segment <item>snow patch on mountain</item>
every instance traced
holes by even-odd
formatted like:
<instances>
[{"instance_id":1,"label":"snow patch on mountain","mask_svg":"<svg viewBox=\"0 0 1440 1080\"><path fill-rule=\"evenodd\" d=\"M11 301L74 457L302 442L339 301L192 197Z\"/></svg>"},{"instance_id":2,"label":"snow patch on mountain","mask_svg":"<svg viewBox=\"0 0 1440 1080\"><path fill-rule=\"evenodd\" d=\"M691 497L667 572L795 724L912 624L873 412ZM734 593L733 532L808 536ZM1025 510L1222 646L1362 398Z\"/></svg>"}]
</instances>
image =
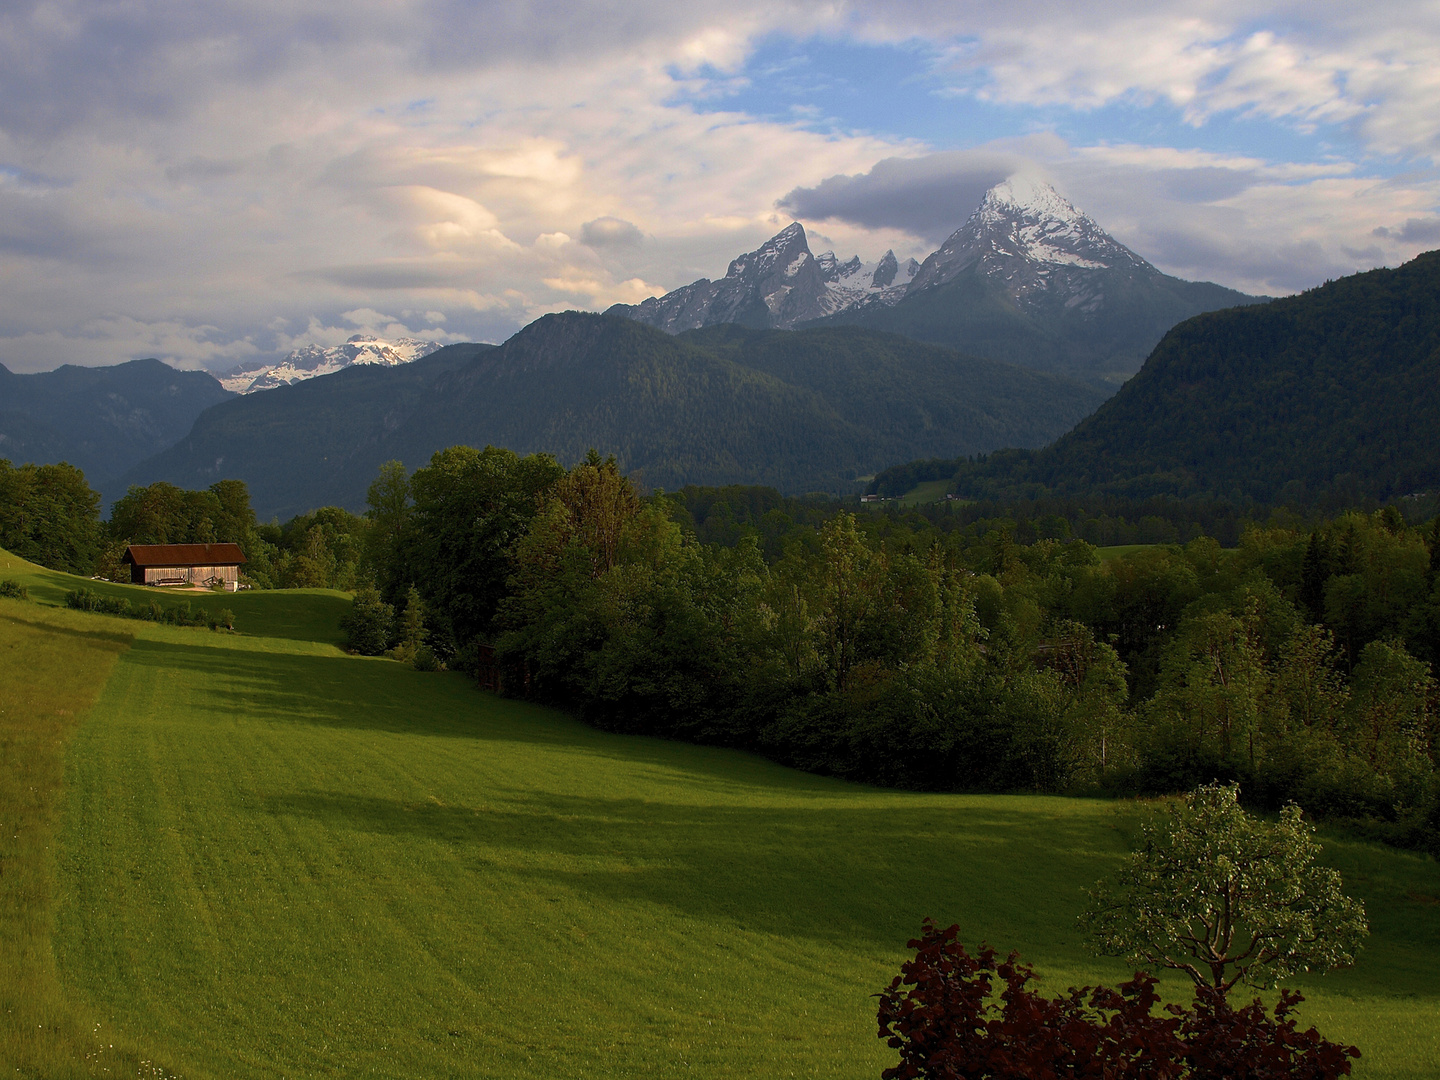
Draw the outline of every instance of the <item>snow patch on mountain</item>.
<instances>
[{"instance_id":1,"label":"snow patch on mountain","mask_svg":"<svg viewBox=\"0 0 1440 1080\"><path fill-rule=\"evenodd\" d=\"M902 266L890 249L879 261L865 263L857 255L842 264L831 251L815 257L826 285L826 295L820 299L824 315L833 315L864 304L877 302L892 306L901 299L921 266L915 259L908 259Z\"/></svg>"},{"instance_id":2,"label":"snow patch on mountain","mask_svg":"<svg viewBox=\"0 0 1440 1080\"><path fill-rule=\"evenodd\" d=\"M714 282L704 278L658 297L650 297L638 305L616 305L608 311L675 333L721 323L740 323L753 326L785 328L870 303L896 304L920 266L913 259L901 266L891 251L875 263L864 263L856 256L842 263L831 251L817 256L810 251L803 225L794 222L753 251L733 259L724 278Z\"/></svg>"},{"instance_id":3,"label":"snow patch on mountain","mask_svg":"<svg viewBox=\"0 0 1440 1080\"><path fill-rule=\"evenodd\" d=\"M308 345L294 350L278 363L261 365L242 365L217 377L223 386L234 393L246 394L296 383L358 365L398 366L427 356L441 348L440 343L412 338L404 338L388 341L362 334L353 336L343 345L331 347Z\"/></svg>"},{"instance_id":4,"label":"snow patch on mountain","mask_svg":"<svg viewBox=\"0 0 1440 1080\"><path fill-rule=\"evenodd\" d=\"M1118 271L1126 274L1158 275L1160 271L1118 242L1041 178L1019 174L991 188L965 224L925 261L909 289L911 294L944 284L977 264L985 275L1003 280L1015 297L1058 289L1067 293L1060 301L1084 304L1096 299L1095 295L1075 300L1085 288L1083 271Z\"/></svg>"}]
</instances>

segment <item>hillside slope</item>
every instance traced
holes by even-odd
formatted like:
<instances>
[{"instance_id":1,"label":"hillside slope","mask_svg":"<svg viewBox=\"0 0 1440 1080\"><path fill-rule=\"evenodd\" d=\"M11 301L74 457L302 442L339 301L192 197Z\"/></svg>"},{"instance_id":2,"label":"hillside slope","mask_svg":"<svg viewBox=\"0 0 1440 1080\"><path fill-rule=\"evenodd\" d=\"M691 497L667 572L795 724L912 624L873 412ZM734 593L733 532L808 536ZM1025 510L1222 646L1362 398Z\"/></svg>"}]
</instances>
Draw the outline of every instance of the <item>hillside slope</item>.
<instances>
[{"instance_id":1,"label":"hillside slope","mask_svg":"<svg viewBox=\"0 0 1440 1080\"><path fill-rule=\"evenodd\" d=\"M977 495L1039 491L1109 494L1137 497L1210 495L1238 501L1291 502L1381 500L1440 489L1440 252L1430 252L1396 269L1381 269L1344 278L1291 298L1194 317L1168 333L1138 374L1096 412L1052 446L1033 454L995 455L987 462L962 467L957 480L960 491Z\"/></svg>"},{"instance_id":2,"label":"hillside slope","mask_svg":"<svg viewBox=\"0 0 1440 1080\"><path fill-rule=\"evenodd\" d=\"M244 479L250 484L252 504L263 519L276 515L289 517L329 502L358 508L379 464L390 458L382 445L387 432L392 432L430 399L433 385L445 374L493 346L462 343L401 366L356 365L326 376L228 400L198 416L192 428L172 446L132 468L102 490L107 506L131 485L164 480L189 488L202 488L226 478Z\"/></svg>"},{"instance_id":3,"label":"hillside slope","mask_svg":"<svg viewBox=\"0 0 1440 1080\"><path fill-rule=\"evenodd\" d=\"M1256 299L1212 283L1183 281L1153 269L1090 273L1104 281L1089 284L1106 298L1103 306L1090 311L1068 301L1076 294L1059 290L1022 300L978 261L944 283L908 295L895 306L871 305L810 325L859 325L1039 369L1118 382L1132 374L1169 329L1198 313L1256 303Z\"/></svg>"},{"instance_id":4,"label":"hillside slope","mask_svg":"<svg viewBox=\"0 0 1440 1080\"><path fill-rule=\"evenodd\" d=\"M194 488L228 476L246 480L261 517L298 513L329 502L359 509L379 463L396 458L415 468L447 444L500 445L522 453L546 451L569 463L593 447L616 457L646 485L673 488L686 483L762 483L787 491L854 490L855 478L905 457L977 453L1004 445L1042 445L1094 408L1104 394L1090 386L852 327L797 333L723 328L675 337L624 318L569 312L540 318L499 347L454 346L398 369L355 369L231 402L204 414L184 441L127 474L126 482L165 480Z\"/></svg>"},{"instance_id":5,"label":"hillside slope","mask_svg":"<svg viewBox=\"0 0 1440 1080\"><path fill-rule=\"evenodd\" d=\"M1133 801L898 792L810 776L737 751L600 732L556 711L480 692L459 673L421 673L390 661L346 656L331 642L344 596L307 590L198 597L196 603L235 608L238 635L163 626L49 607L81 584L115 596L147 597L145 588L90 582L26 565L0 550L0 578L16 578L41 603L0 598L0 648L26 662L0 665L0 701L27 705L0 718L12 767L0 772L0 804L8 828L0 909L16 913L5 929L32 935L0 976L14 1010L0 1013L0 1060L30 1076L181 1075L194 1080L347 1074L401 1078L875 1076L896 1057L875 1035L875 994L894 976L923 917L961 924L965 941L1018 949L1054 989L1127 977L1121 961L1092 956L1074 930L1085 887L1118 866L1143 814ZM1306 996L1301 1022L1363 1047L1366 1078L1419 1080L1440 1051L1433 1004L1440 991L1440 869L1424 858L1326 836L1326 860L1366 904L1374 933L1353 969L1295 980Z\"/></svg>"},{"instance_id":6,"label":"hillside slope","mask_svg":"<svg viewBox=\"0 0 1440 1080\"><path fill-rule=\"evenodd\" d=\"M232 396L211 374L197 371L179 371L153 358L91 369L70 365L39 374L14 374L0 364L0 456L16 462L53 463L64 460L82 469L92 485L104 485L133 465L167 447L186 434L202 411Z\"/></svg>"}]
</instances>

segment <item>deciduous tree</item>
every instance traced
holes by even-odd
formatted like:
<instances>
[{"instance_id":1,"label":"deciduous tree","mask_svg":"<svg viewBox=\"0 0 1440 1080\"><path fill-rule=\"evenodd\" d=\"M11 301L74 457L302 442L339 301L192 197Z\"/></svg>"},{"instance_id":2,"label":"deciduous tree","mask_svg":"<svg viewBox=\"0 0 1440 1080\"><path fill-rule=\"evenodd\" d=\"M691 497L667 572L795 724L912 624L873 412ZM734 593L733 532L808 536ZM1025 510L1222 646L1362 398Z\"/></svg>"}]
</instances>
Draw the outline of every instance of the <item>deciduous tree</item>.
<instances>
[{"instance_id":1,"label":"deciduous tree","mask_svg":"<svg viewBox=\"0 0 1440 1080\"><path fill-rule=\"evenodd\" d=\"M1250 815L1238 804L1238 785L1207 785L1172 802L1163 818L1142 825L1142 843L1116 875L1099 883L1090 893L1094 905L1081 918L1100 952L1185 972L1196 983L1227 993L1238 981L1265 988L1297 972L1348 966L1368 931L1363 904L1342 894L1339 872L1315 864L1320 848L1297 806L1288 805L1273 824Z\"/></svg>"}]
</instances>

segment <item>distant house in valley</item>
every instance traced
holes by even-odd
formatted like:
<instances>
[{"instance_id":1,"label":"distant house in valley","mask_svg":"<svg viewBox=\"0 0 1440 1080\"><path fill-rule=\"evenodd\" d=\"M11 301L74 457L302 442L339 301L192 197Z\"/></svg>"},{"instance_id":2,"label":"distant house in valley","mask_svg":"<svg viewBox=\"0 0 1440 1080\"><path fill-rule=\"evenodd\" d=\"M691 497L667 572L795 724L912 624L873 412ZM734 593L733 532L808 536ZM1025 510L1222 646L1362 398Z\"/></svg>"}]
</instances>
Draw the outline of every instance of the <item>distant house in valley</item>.
<instances>
[{"instance_id":1,"label":"distant house in valley","mask_svg":"<svg viewBox=\"0 0 1440 1080\"><path fill-rule=\"evenodd\" d=\"M162 586L191 585L209 586L219 584L231 591L238 589L239 567L247 561L239 546L233 543L129 545L122 558L122 563L131 565L131 583Z\"/></svg>"}]
</instances>

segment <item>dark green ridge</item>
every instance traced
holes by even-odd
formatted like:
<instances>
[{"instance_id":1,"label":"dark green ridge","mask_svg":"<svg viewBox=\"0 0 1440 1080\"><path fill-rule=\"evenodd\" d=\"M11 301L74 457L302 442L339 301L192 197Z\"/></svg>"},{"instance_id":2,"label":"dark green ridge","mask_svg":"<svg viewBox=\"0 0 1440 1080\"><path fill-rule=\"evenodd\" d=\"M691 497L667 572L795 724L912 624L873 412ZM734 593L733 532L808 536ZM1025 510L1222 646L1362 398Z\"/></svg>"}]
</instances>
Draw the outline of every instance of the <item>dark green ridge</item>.
<instances>
[{"instance_id":1,"label":"dark green ridge","mask_svg":"<svg viewBox=\"0 0 1440 1080\"><path fill-rule=\"evenodd\" d=\"M0 365L0 457L18 463L54 464L64 460L84 471L91 482L102 486L125 470L181 439L204 409L232 397L211 374L199 371L179 371L155 359L143 359L106 367L65 366L39 374L15 374Z\"/></svg>"},{"instance_id":2,"label":"dark green ridge","mask_svg":"<svg viewBox=\"0 0 1440 1080\"><path fill-rule=\"evenodd\" d=\"M857 478L905 457L980 453L1005 445L1042 446L1095 407L1106 391L1086 384L854 327L791 332L719 327L675 337L623 318L568 311L541 318L498 347L454 346L397 368L357 368L224 403L202 415L186 439L127 473L120 485L165 480L187 488L202 488L223 477L246 480L259 516L287 517L327 503L359 510L380 463L395 459L417 468L437 449L456 444L504 446L522 454L545 450L570 463L593 447L616 458L647 487L676 488L687 483L760 483L788 492L858 490Z\"/></svg>"},{"instance_id":3,"label":"dark green ridge","mask_svg":"<svg viewBox=\"0 0 1440 1080\"><path fill-rule=\"evenodd\" d=\"M1440 252L1430 252L1396 269L1380 269L1343 278L1290 298L1196 316L1169 332L1136 376L1072 431L1044 450L993 455L983 462L952 461L958 491L976 497L1009 498L1041 494L1146 497L1216 497L1244 503L1388 500L1440 488Z\"/></svg>"}]
</instances>

